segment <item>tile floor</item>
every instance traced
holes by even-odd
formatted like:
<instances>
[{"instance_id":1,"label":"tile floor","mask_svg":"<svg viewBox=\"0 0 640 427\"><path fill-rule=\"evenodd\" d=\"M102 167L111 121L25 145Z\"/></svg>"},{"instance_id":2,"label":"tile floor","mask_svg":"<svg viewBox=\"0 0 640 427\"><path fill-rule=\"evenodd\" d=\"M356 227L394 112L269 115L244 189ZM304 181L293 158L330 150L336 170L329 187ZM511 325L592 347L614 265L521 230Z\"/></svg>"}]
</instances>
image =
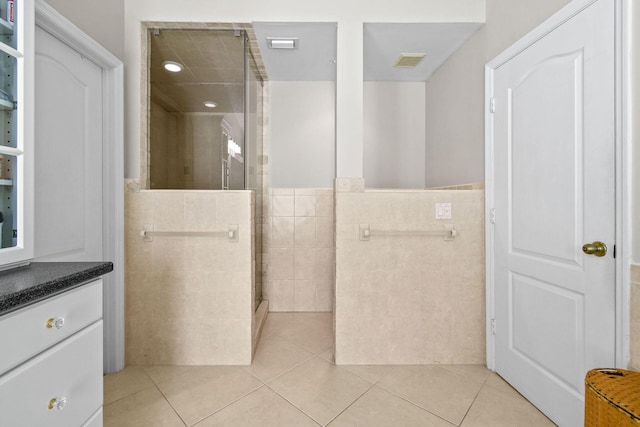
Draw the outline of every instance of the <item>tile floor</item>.
<instances>
[{"instance_id":1,"label":"tile floor","mask_svg":"<svg viewBox=\"0 0 640 427\"><path fill-rule=\"evenodd\" d=\"M332 318L330 313L269 313L253 365L246 366L129 366L119 373L104 377L104 423L106 427L145 426L258 426L262 427L349 426L432 426L436 427L507 426L554 426L552 422L494 373L479 365L365 366L337 366L332 363Z\"/></svg>"}]
</instances>

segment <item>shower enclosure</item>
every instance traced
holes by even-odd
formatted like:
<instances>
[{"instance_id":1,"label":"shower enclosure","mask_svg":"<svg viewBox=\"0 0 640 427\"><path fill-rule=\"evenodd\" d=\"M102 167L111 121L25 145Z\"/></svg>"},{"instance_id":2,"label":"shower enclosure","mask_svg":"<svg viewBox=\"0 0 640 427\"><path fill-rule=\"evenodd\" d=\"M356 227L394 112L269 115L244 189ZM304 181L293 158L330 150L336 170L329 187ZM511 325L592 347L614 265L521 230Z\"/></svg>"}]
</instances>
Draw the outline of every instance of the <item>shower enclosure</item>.
<instances>
[{"instance_id":1,"label":"shower enclosure","mask_svg":"<svg viewBox=\"0 0 640 427\"><path fill-rule=\"evenodd\" d=\"M262 294L261 255L261 232L262 204L265 182L260 162L263 157L263 135L262 130L263 108L263 77L250 46L251 28L225 28L221 29L181 28L150 28L148 36L149 61L148 144L144 155L146 162L146 187L143 179L142 186L154 190L253 190L255 194L255 270L255 308L259 306Z\"/></svg>"}]
</instances>

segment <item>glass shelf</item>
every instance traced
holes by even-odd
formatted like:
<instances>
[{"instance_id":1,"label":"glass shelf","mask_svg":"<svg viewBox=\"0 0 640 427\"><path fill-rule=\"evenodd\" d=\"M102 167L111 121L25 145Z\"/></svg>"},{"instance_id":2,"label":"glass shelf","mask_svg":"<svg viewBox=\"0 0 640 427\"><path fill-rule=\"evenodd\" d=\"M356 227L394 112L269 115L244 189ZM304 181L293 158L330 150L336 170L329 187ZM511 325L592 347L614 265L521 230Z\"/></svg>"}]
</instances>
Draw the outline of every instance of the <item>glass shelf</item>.
<instances>
[{"instance_id":1,"label":"glass shelf","mask_svg":"<svg viewBox=\"0 0 640 427\"><path fill-rule=\"evenodd\" d=\"M0 35L13 35L14 33L14 24L5 20L5 19L0 18Z\"/></svg>"},{"instance_id":2,"label":"glass shelf","mask_svg":"<svg viewBox=\"0 0 640 427\"><path fill-rule=\"evenodd\" d=\"M15 110L16 106L14 102L8 100L0 99L0 111L10 111Z\"/></svg>"}]
</instances>

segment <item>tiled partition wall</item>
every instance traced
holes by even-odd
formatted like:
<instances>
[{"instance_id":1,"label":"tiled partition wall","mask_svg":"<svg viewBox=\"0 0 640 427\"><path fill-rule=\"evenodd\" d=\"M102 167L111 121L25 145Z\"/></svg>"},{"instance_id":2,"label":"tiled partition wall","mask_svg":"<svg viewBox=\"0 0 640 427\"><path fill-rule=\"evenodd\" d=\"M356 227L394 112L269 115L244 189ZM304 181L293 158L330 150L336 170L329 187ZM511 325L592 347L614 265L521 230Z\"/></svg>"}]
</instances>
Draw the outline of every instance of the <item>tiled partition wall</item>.
<instances>
[{"instance_id":1,"label":"tiled partition wall","mask_svg":"<svg viewBox=\"0 0 640 427\"><path fill-rule=\"evenodd\" d=\"M635 265L631 264L631 288L630 311L630 357L629 368L640 372L640 265Z\"/></svg>"},{"instance_id":2,"label":"tiled partition wall","mask_svg":"<svg viewBox=\"0 0 640 427\"><path fill-rule=\"evenodd\" d=\"M336 260L335 359L337 364L485 364L485 320L483 190L364 190L361 180L337 179L336 184ZM369 241L360 240L360 224L368 224L371 230L443 230L445 224L453 224L458 235L453 241L445 241L443 237L429 236L371 236ZM452 219L435 219L435 203L452 203Z\"/></svg>"},{"instance_id":3,"label":"tiled partition wall","mask_svg":"<svg viewBox=\"0 0 640 427\"><path fill-rule=\"evenodd\" d=\"M266 280L264 298L269 301L269 310L278 312L287 311L333 311L334 257L334 202L333 189L273 188L270 192L270 215L263 227L265 250L263 270L265 274L262 280Z\"/></svg>"},{"instance_id":4,"label":"tiled partition wall","mask_svg":"<svg viewBox=\"0 0 640 427\"><path fill-rule=\"evenodd\" d=\"M176 191L168 190L132 191L128 189L125 201L126 218L125 329L126 363L134 365L246 365L251 363L253 327L253 274L253 193L249 191ZM229 224L238 224L240 241L234 242L225 237L196 237L154 236L152 241L146 241L140 235L146 224L152 224L155 231L228 231Z\"/></svg>"}]
</instances>

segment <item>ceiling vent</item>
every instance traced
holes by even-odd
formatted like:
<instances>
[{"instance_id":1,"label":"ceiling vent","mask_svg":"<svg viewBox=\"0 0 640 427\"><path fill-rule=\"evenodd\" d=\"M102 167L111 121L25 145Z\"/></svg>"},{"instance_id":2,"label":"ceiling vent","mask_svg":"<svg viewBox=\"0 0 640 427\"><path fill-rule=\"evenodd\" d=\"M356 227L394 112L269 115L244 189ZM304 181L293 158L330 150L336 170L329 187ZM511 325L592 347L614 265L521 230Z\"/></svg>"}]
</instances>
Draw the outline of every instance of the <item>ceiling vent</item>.
<instances>
[{"instance_id":1,"label":"ceiling vent","mask_svg":"<svg viewBox=\"0 0 640 427\"><path fill-rule=\"evenodd\" d=\"M298 38L285 38L267 37L267 46L272 49L297 49L298 45Z\"/></svg>"},{"instance_id":2,"label":"ceiling vent","mask_svg":"<svg viewBox=\"0 0 640 427\"><path fill-rule=\"evenodd\" d=\"M424 53L402 53L395 62L394 67L402 68L406 68L415 67L421 62L425 55Z\"/></svg>"}]
</instances>

